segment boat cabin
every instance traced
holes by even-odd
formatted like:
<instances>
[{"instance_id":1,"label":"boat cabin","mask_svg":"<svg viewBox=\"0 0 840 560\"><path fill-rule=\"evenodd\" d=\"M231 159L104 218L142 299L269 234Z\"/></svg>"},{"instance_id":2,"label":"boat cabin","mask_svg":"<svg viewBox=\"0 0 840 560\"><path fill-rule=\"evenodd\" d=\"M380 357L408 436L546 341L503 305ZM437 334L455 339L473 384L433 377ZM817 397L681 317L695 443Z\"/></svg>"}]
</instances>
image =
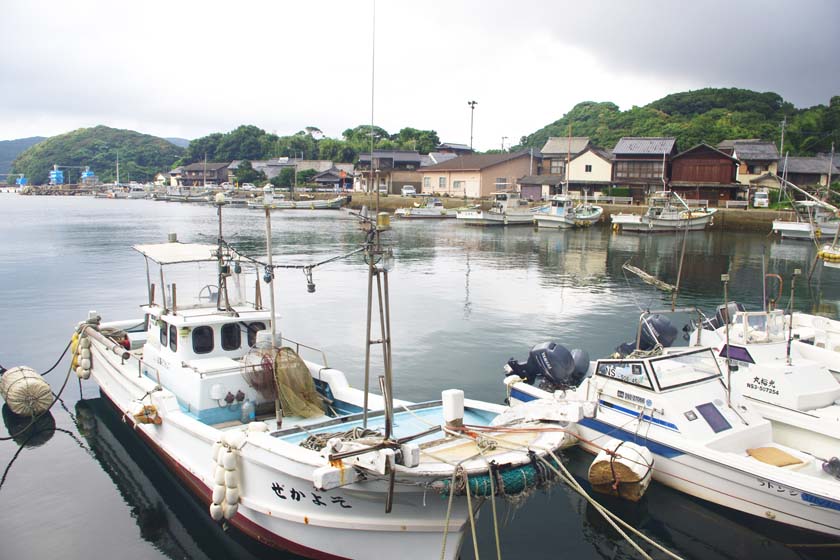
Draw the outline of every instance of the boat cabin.
<instances>
[{"instance_id":1,"label":"boat cabin","mask_svg":"<svg viewBox=\"0 0 840 560\"><path fill-rule=\"evenodd\" d=\"M529 208L529 203L526 199L522 199L519 193L513 192L497 192L493 194L493 208L498 212L527 211Z\"/></svg>"}]
</instances>

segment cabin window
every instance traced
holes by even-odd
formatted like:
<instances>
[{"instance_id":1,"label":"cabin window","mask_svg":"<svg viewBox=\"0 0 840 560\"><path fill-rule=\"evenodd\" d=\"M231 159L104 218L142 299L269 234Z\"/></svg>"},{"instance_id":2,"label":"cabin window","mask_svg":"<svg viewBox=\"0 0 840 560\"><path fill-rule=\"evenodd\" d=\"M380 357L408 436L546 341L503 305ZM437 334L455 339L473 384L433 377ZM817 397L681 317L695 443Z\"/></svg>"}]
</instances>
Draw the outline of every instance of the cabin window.
<instances>
[{"instance_id":1,"label":"cabin window","mask_svg":"<svg viewBox=\"0 0 840 560\"><path fill-rule=\"evenodd\" d=\"M446 189L446 177L439 177L438 180L439 185L439 189Z\"/></svg>"},{"instance_id":2,"label":"cabin window","mask_svg":"<svg viewBox=\"0 0 840 560\"><path fill-rule=\"evenodd\" d=\"M256 342L256 338L257 332L267 329L266 328L265 324L261 322L253 322L248 325L248 335L247 339L249 348L255 346Z\"/></svg>"},{"instance_id":3,"label":"cabin window","mask_svg":"<svg viewBox=\"0 0 840 560\"><path fill-rule=\"evenodd\" d=\"M585 166L585 172L588 173L592 172L592 165L588 164L586 165Z\"/></svg>"},{"instance_id":4,"label":"cabin window","mask_svg":"<svg viewBox=\"0 0 840 560\"><path fill-rule=\"evenodd\" d=\"M223 350L230 351L239 349L241 345L241 330L238 323L224 324L221 329L221 343Z\"/></svg>"},{"instance_id":5,"label":"cabin window","mask_svg":"<svg viewBox=\"0 0 840 560\"><path fill-rule=\"evenodd\" d=\"M212 327L206 326L199 326L192 330L192 342L193 352L196 354L205 354L211 352L213 349L214 344L213 337L213 331Z\"/></svg>"},{"instance_id":6,"label":"cabin window","mask_svg":"<svg viewBox=\"0 0 840 560\"><path fill-rule=\"evenodd\" d=\"M172 352L177 352L177 338L178 340L177 332L177 328L173 325L169 325L169 347Z\"/></svg>"},{"instance_id":7,"label":"cabin window","mask_svg":"<svg viewBox=\"0 0 840 560\"><path fill-rule=\"evenodd\" d=\"M165 348L168 343L167 334L168 330L168 326L165 322L161 321L160 324L160 341L161 347Z\"/></svg>"}]
</instances>

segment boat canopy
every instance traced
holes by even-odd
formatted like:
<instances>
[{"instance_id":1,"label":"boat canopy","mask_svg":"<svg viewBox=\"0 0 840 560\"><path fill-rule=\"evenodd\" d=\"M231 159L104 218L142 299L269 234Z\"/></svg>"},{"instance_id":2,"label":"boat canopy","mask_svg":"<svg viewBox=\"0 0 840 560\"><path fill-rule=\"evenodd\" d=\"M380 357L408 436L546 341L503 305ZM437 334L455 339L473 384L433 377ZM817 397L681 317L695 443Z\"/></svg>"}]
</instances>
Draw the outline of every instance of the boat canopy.
<instances>
[{"instance_id":1,"label":"boat canopy","mask_svg":"<svg viewBox=\"0 0 840 560\"><path fill-rule=\"evenodd\" d=\"M169 243L142 245L136 245L132 247L147 258L161 265L196 262L201 262L214 261L218 260L217 252L219 246L210 244L194 244L186 243L173 242Z\"/></svg>"}]
</instances>

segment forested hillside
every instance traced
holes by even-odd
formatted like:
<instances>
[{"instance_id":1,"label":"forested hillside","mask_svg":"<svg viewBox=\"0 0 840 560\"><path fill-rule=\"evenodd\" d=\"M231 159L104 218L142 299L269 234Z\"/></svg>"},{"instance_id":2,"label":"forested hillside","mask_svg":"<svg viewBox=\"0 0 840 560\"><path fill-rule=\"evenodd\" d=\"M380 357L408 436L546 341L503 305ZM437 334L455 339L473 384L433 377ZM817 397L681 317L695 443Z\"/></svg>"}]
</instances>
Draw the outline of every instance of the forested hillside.
<instances>
[{"instance_id":1,"label":"forested hillside","mask_svg":"<svg viewBox=\"0 0 840 560\"><path fill-rule=\"evenodd\" d=\"M589 136L596 145L610 149L623 136L675 136L681 151L703 141L713 145L725 139L758 138L779 143L782 121L786 119L785 134L785 151L789 150L791 155L808 155L830 151L832 142L840 148L840 96L831 97L830 104L798 109L773 92L760 93L736 88L722 89L708 89L672 94L644 106L622 111L612 102L581 102L560 119L529 135L521 138L519 148L541 148L549 136L565 136L569 134L569 124L573 136Z\"/></svg>"},{"instance_id":2,"label":"forested hillside","mask_svg":"<svg viewBox=\"0 0 840 560\"><path fill-rule=\"evenodd\" d=\"M43 141L46 137L32 137L12 140L0 141L0 183L3 183L6 179L12 163L17 156L28 148L37 143ZM14 177L9 182L13 184Z\"/></svg>"},{"instance_id":3,"label":"forested hillside","mask_svg":"<svg viewBox=\"0 0 840 560\"><path fill-rule=\"evenodd\" d=\"M80 129L50 138L29 148L18 156L13 163L13 172L24 173L29 179L30 184L42 184L47 182L49 172L53 165L68 166L64 169L67 182L77 182L82 167L89 166L103 182L112 182L115 178L117 157L120 163L120 180L126 183L129 179L140 181L151 181L157 172L170 169L185 151L164 139L132 131L98 126L92 128Z\"/></svg>"}]
</instances>

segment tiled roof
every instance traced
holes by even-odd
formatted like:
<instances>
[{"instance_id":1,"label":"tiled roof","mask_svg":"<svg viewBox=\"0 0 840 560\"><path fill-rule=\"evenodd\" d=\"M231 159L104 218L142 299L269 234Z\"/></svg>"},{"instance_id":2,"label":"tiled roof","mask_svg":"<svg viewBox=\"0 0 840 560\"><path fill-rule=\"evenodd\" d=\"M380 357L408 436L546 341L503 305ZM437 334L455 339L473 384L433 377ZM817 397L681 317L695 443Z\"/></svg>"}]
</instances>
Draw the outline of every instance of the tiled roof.
<instances>
[{"instance_id":1,"label":"tiled roof","mask_svg":"<svg viewBox=\"0 0 840 560\"><path fill-rule=\"evenodd\" d=\"M611 152L616 155L658 155L671 152L674 148L676 140L674 137L622 137Z\"/></svg>"},{"instance_id":2,"label":"tiled roof","mask_svg":"<svg viewBox=\"0 0 840 560\"><path fill-rule=\"evenodd\" d=\"M738 161L736 158L720 150L709 145L704 143L700 143L672 157L672 159L676 159L701 148L705 148L709 150L736 162Z\"/></svg>"},{"instance_id":3,"label":"tiled roof","mask_svg":"<svg viewBox=\"0 0 840 560\"><path fill-rule=\"evenodd\" d=\"M373 159L392 159L396 162L406 162L419 164L421 161L421 157L419 153L415 151L397 150L375 150L373 153ZM369 163L371 158L370 152L359 154L359 162Z\"/></svg>"},{"instance_id":4,"label":"tiled roof","mask_svg":"<svg viewBox=\"0 0 840 560\"><path fill-rule=\"evenodd\" d=\"M517 180L520 185L556 185L564 183L565 179L564 175L554 174L546 174L544 175L529 175Z\"/></svg>"},{"instance_id":5,"label":"tiled roof","mask_svg":"<svg viewBox=\"0 0 840 560\"><path fill-rule=\"evenodd\" d=\"M829 158L815 157L788 157L786 164L784 159L779 160L779 174L783 173L783 169L786 165L786 172L791 173L816 174L828 174L829 170L829 165L831 162ZM840 175L840 170L836 159L832 175L836 176Z\"/></svg>"},{"instance_id":6,"label":"tiled roof","mask_svg":"<svg viewBox=\"0 0 840 560\"><path fill-rule=\"evenodd\" d=\"M775 144L772 142L757 140L734 140L730 141L724 141L718 144L718 149L724 149L729 148L734 150L734 155L739 159L745 161L771 161L779 159L779 154Z\"/></svg>"},{"instance_id":7,"label":"tiled roof","mask_svg":"<svg viewBox=\"0 0 840 560\"><path fill-rule=\"evenodd\" d=\"M571 153L571 155L575 155L586 149L589 145L590 141L590 137L550 137L540 151L544 154L564 154Z\"/></svg>"},{"instance_id":8,"label":"tiled roof","mask_svg":"<svg viewBox=\"0 0 840 560\"><path fill-rule=\"evenodd\" d=\"M606 161L612 164L613 157L611 153L607 150L600 148L590 146L588 149L584 150L571 158L573 160L577 158L588 152L592 152Z\"/></svg>"},{"instance_id":9,"label":"tiled roof","mask_svg":"<svg viewBox=\"0 0 840 560\"><path fill-rule=\"evenodd\" d=\"M512 160L524 156L529 156L529 151L519 151L521 152L490 154L471 154L458 157L436 165L422 168L422 171L455 171L480 170Z\"/></svg>"},{"instance_id":10,"label":"tiled roof","mask_svg":"<svg viewBox=\"0 0 840 560\"><path fill-rule=\"evenodd\" d=\"M204 171L205 169L208 171L216 171L222 169L227 168L229 164L228 163L210 162L205 163L203 162L199 162L188 165L184 167L184 171Z\"/></svg>"},{"instance_id":11,"label":"tiled roof","mask_svg":"<svg viewBox=\"0 0 840 560\"><path fill-rule=\"evenodd\" d=\"M442 143L435 148L437 149L443 149L464 150L471 151L470 145L455 143Z\"/></svg>"}]
</instances>

